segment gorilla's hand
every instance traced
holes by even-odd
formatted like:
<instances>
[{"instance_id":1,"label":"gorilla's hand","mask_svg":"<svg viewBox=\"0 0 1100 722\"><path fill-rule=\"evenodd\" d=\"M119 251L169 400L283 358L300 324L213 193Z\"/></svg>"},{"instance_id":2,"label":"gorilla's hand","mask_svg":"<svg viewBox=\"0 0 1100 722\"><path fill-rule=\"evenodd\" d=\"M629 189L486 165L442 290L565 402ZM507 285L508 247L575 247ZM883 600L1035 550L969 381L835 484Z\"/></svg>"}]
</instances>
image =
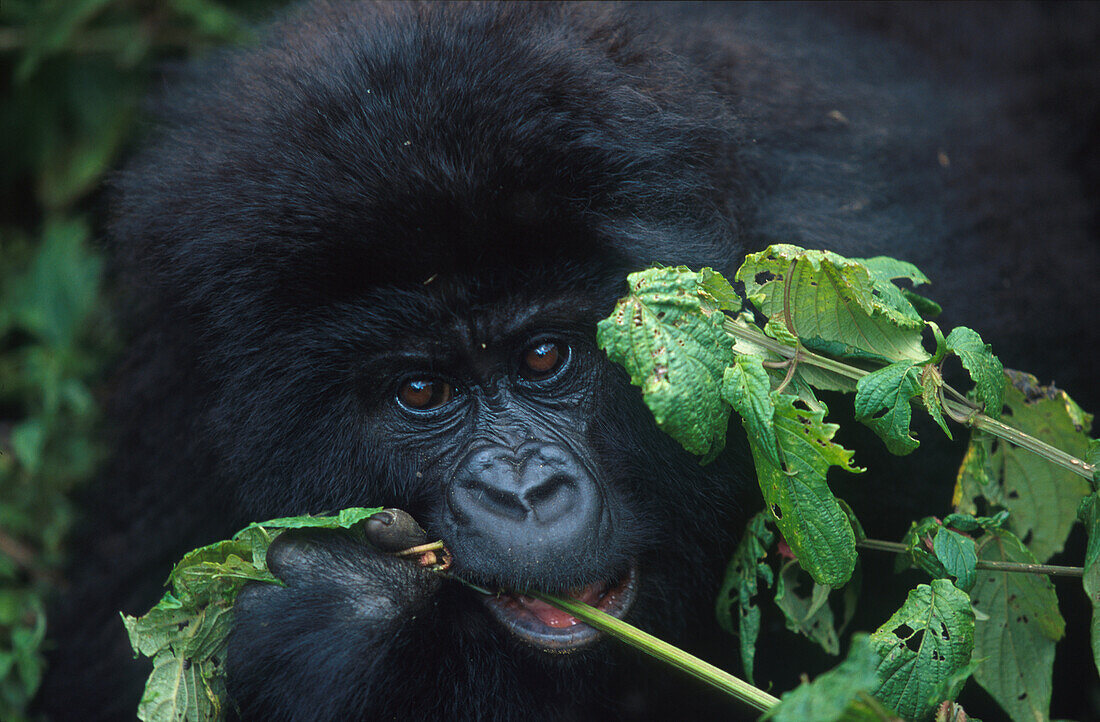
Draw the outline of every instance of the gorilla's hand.
<instances>
[{"instance_id":1,"label":"gorilla's hand","mask_svg":"<svg viewBox=\"0 0 1100 722\"><path fill-rule=\"evenodd\" d=\"M253 583L241 591L236 602L227 663L229 694L246 719L339 719L344 710L367 710L371 693L382 694L376 687L384 676L385 658L407 633L417 611L428 604L441 583L439 577L409 561L389 556L339 530L293 530L283 533L267 551L267 567L287 585Z\"/></svg>"}]
</instances>

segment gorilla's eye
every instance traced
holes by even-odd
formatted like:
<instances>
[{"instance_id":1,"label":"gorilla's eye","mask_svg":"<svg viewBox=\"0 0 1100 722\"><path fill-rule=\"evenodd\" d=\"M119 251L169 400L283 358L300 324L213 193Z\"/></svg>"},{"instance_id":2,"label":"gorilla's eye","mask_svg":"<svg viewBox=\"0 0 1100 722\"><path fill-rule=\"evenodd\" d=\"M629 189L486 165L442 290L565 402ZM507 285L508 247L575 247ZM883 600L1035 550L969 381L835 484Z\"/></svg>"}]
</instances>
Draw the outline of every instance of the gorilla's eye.
<instances>
[{"instance_id":1,"label":"gorilla's eye","mask_svg":"<svg viewBox=\"0 0 1100 722\"><path fill-rule=\"evenodd\" d=\"M523 378L530 381L538 381L548 379L556 375L568 359L569 351L568 346L551 341L543 341L531 346L524 352L520 372Z\"/></svg>"},{"instance_id":2,"label":"gorilla's eye","mask_svg":"<svg viewBox=\"0 0 1100 722\"><path fill-rule=\"evenodd\" d=\"M438 378L414 378L404 382L398 392L398 400L404 407L416 411L422 411L433 410L446 404L452 400L454 395L454 390L451 384Z\"/></svg>"}]
</instances>

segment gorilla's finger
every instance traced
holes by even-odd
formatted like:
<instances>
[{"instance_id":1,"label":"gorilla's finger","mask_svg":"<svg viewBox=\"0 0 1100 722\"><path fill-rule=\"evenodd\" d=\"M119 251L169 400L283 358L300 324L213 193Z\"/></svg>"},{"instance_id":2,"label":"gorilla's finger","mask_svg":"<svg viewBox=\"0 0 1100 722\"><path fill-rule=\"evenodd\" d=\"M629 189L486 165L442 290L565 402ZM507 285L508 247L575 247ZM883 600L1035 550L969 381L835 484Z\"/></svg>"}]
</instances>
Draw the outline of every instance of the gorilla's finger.
<instances>
[{"instance_id":1,"label":"gorilla's finger","mask_svg":"<svg viewBox=\"0 0 1100 722\"><path fill-rule=\"evenodd\" d=\"M428 543L428 535L406 511L390 508L374 514L366 523L366 535L369 542L382 551L395 552Z\"/></svg>"}]
</instances>

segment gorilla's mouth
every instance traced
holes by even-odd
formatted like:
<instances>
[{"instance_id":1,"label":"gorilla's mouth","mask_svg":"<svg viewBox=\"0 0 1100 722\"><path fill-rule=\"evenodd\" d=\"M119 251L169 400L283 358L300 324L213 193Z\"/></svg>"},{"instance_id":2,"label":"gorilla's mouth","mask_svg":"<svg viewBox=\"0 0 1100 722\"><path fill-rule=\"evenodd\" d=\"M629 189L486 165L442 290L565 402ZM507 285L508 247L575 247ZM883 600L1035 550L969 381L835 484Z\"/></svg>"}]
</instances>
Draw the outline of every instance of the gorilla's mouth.
<instances>
[{"instance_id":1,"label":"gorilla's mouth","mask_svg":"<svg viewBox=\"0 0 1100 722\"><path fill-rule=\"evenodd\" d=\"M543 601L523 594L502 592L498 595L484 598L493 616L520 639L549 652L569 652L591 643L600 636L600 632L570 614ZM568 592L566 596L590 605L617 618L622 618L633 604L637 591L637 567L632 563L620 579L597 582Z\"/></svg>"}]
</instances>

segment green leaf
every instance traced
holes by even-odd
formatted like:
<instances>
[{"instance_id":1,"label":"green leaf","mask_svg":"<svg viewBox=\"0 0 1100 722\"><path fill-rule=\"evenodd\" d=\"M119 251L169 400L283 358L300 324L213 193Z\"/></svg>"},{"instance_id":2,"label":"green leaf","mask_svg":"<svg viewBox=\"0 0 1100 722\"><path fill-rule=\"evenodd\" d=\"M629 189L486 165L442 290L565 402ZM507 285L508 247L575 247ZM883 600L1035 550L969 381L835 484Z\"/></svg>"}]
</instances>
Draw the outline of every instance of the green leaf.
<instances>
[{"instance_id":1,"label":"green leaf","mask_svg":"<svg viewBox=\"0 0 1100 722\"><path fill-rule=\"evenodd\" d=\"M56 351L66 351L74 345L77 337L84 329L84 322L96 303L102 260L91 254L86 245L90 232L86 223L78 220L50 221L43 230L41 244L28 272L13 283L6 302L13 321L23 329L35 335Z\"/></svg>"},{"instance_id":2,"label":"green leaf","mask_svg":"<svg viewBox=\"0 0 1100 722\"><path fill-rule=\"evenodd\" d=\"M770 587L773 582L773 571L765 562L767 551L774 541L774 535L766 526L766 512L759 512L746 525L745 532L727 567L724 580L716 602L716 612L719 623L723 628L739 637L741 657L746 679L753 684L755 646L760 626L761 610L753 601L759 590L759 582L763 581L765 586ZM736 626L733 619L735 605L738 609Z\"/></svg>"},{"instance_id":3,"label":"green leaf","mask_svg":"<svg viewBox=\"0 0 1100 722\"><path fill-rule=\"evenodd\" d=\"M1018 537L1027 540L1027 546L1041 563L1062 549L1075 521L1078 503L1091 490L1088 481L1073 472L1054 465L1029 451L974 435L955 492L961 511L976 511L975 496L982 495L991 504L1009 510L1008 528ZM1084 412L1063 391L1052 386L1040 386L1034 376L1010 371L1011 384L1006 390L1003 422L1081 459L1087 454L1092 417ZM983 452L988 454L987 466L980 463Z\"/></svg>"},{"instance_id":4,"label":"green leaf","mask_svg":"<svg viewBox=\"0 0 1100 722\"><path fill-rule=\"evenodd\" d=\"M944 418L940 396L940 390L943 386L942 376L936 366L930 364L922 367L920 372L921 398L926 410L949 439L954 438Z\"/></svg>"},{"instance_id":5,"label":"green leaf","mask_svg":"<svg viewBox=\"0 0 1100 722\"><path fill-rule=\"evenodd\" d=\"M632 274L628 278L630 293L618 302L611 316L598 324L597 341L612 360L624 366L635 385L641 387L644 399L660 427L692 453L703 456L703 464L713 459L723 448L730 409L720 395L725 369L733 363L732 342L723 330L724 309L731 305L727 292L719 288L717 297L710 292L720 286L708 268L699 274L681 268L656 268Z\"/></svg>"},{"instance_id":6,"label":"green leaf","mask_svg":"<svg viewBox=\"0 0 1100 722\"><path fill-rule=\"evenodd\" d=\"M1055 644L1064 634L1065 623L1058 610L1055 592L1048 576L1044 575L990 571L982 569L970 594L972 603L979 613L975 631L975 658L987 660L975 671L975 679L1014 720L1048 720ZM979 560L1035 564L1036 559L1016 536L1003 529L991 529L977 542Z\"/></svg>"},{"instance_id":7,"label":"green leaf","mask_svg":"<svg viewBox=\"0 0 1100 722\"><path fill-rule=\"evenodd\" d=\"M795 561L790 561L781 568L776 585L775 603L783 613L789 630L803 635L820 645L826 653L834 655L839 654L839 640L833 612L828 603L830 588L812 581ZM799 588L807 581L811 589L811 596L803 596L798 593Z\"/></svg>"},{"instance_id":8,"label":"green leaf","mask_svg":"<svg viewBox=\"0 0 1100 722\"><path fill-rule=\"evenodd\" d=\"M82 121L85 126L77 133L58 137L48 145L41 160L36 191L42 205L50 209L65 210L95 189L117 158L132 129L137 109L136 97L127 98L123 94L127 88L109 87L83 91L82 97ZM84 73L78 75L92 75L96 83L106 82L118 86L118 79L106 73ZM75 76L71 82L78 82L80 78ZM137 96L136 90L131 94Z\"/></svg>"},{"instance_id":9,"label":"green leaf","mask_svg":"<svg viewBox=\"0 0 1100 722\"><path fill-rule=\"evenodd\" d=\"M925 322L889 277L923 278L913 266L891 259L868 259L870 266L826 251L806 250L792 245L773 245L759 253L749 255L735 277L745 284L747 296L768 319L783 319L786 298L794 330L808 347L842 356L880 358L889 362L905 360L922 361L930 357L921 345L921 332Z\"/></svg>"},{"instance_id":10,"label":"green leaf","mask_svg":"<svg viewBox=\"0 0 1100 722\"><path fill-rule=\"evenodd\" d=\"M244 20L221 3L208 0L169 0L170 5L174 11L188 18L197 25L200 33L205 36L230 42L242 42L248 37Z\"/></svg>"},{"instance_id":11,"label":"green leaf","mask_svg":"<svg viewBox=\"0 0 1100 722\"><path fill-rule=\"evenodd\" d=\"M1005 383L1004 369L999 359L993 354L989 345L984 343L978 333L966 327L957 327L951 331L946 340L948 350L956 354L974 382L974 394L984 405L984 413L994 418L999 418L1003 406Z\"/></svg>"},{"instance_id":12,"label":"green leaf","mask_svg":"<svg viewBox=\"0 0 1100 722\"><path fill-rule=\"evenodd\" d=\"M224 696L224 678L214 679L225 659L227 638L230 630L232 601L210 601L196 609L181 606L167 594L164 600L141 618L122 616L134 650L154 659L154 665L138 710L138 718L145 721L192 720L219 720Z\"/></svg>"},{"instance_id":13,"label":"green leaf","mask_svg":"<svg viewBox=\"0 0 1100 722\"><path fill-rule=\"evenodd\" d=\"M1090 627L1090 639L1094 662L1100 672L1100 493L1094 493L1083 499L1078 512L1079 518L1085 526L1088 536L1088 540L1084 562L1083 588L1092 606L1092 615Z\"/></svg>"},{"instance_id":14,"label":"green leaf","mask_svg":"<svg viewBox=\"0 0 1100 722\"><path fill-rule=\"evenodd\" d=\"M121 615L134 653L153 658L153 670L147 682L137 715L144 722L165 722L215 720L221 717L225 695L224 665L226 641L231 627L232 609L238 593L248 582L282 583L266 569L266 551L271 542L287 528L347 528L378 512L381 508L348 508L332 516L288 517L250 525L232 538L190 551L173 569L168 579L171 589L149 612L140 617Z\"/></svg>"},{"instance_id":15,"label":"green leaf","mask_svg":"<svg viewBox=\"0 0 1100 722\"><path fill-rule=\"evenodd\" d=\"M929 516L913 522L901 541L906 547L907 555L898 557L899 562L906 560L935 578L944 578L948 576L947 570L934 553L933 548L933 540L943 526L936 517ZM903 565L898 567L899 571L907 567Z\"/></svg>"},{"instance_id":16,"label":"green leaf","mask_svg":"<svg viewBox=\"0 0 1100 722\"><path fill-rule=\"evenodd\" d=\"M153 659L153 669L137 711L138 718L143 721L202 722L223 719L225 695L225 675L212 659L224 660L225 648L209 649L211 656L198 662L174 654L170 651L159 652Z\"/></svg>"},{"instance_id":17,"label":"green leaf","mask_svg":"<svg viewBox=\"0 0 1100 722\"><path fill-rule=\"evenodd\" d=\"M1009 517L1009 512L1003 510L992 516L981 517L960 513L952 513L943 519L943 525L967 533L972 533L976 531L1002 527Z\"/></svg>"},{"instance_id":18,"label":"green leaf","mask_svg":"<svg viewBox=\"0 0 1100 722\"><path fill-rule=\"evenodd\" d=\"M68 0L70 1L44 4L44 11L39 13L28 27L29 42L15 73L16 81L21 82L27 81L45 58L62 50L76 32L102 10L112 0Z\"/></svg>"},{"instance_id":19,"label":"green leaf","mask_svg":"<svg viewBox=\"0 0 1100 722\"><path fill-rule=\"evenodd\" d=\"M863 264L871 274L876 283L876 288L891 296L891 303L901 309L905 308L904 304L894 297L894 292L890 287L898 288L898 293L904 291L890 282L897 279L904 279L909 281L915 286L926 285L930 283L929 279L914 265L888 256L879 256L870 258L853 258L852 261Z\"/></svg>"},{"instance_id":20,"label":"green leaf","mask_svg":"<svg viewBox=\"0 0 1100 722\"><path fill-rule=\"evenodd\" d=\"M919 446L919 442L910 435L911 399L921 395L922 391L916 364L904 361L892 364L867 375L858 381L855 402L856 419L871 428L883 441L891 453L898 455L908 454Z\"/></svg>"},{"instance_id":21,"label":"green leaf","mask_svg":"<svg viewBox=\"0 0 1100 722\"><path fill-rule=\"evenodd\" d=\"M773 392L771 396L775 409L775 428L783 462L775 465L771 455L750 437L749 441L760 485L767 507L781 532L802 566L816 582L835 588L843 586L851 576L856 560L854 531L845 513L828 487L825 474L832 465L854 473L861 470L850 465L852 453L831 441L838 427L824 422L824 411L811 411L796 407L797 397Z\"/></svg>"},{"instance_id":22,"label":"green leaf","mask_svg":"<svg viewBox=\"0 0 1100 722\"><path fill-rule=\"evenodd\" d=\"M788 330L782 317L778 317L767 320L763 330L766 335L784 344L793 348L797 348L799 344L799 339Z\"/></svg>"},{"instance_id":23,"label":"green leaf","mask_svg":"<svg viewBox=\"0 0 1100 722\"><path fill-rule=\"evenodd\" d=\"M782 695L781 701L760 719L778 722L845 722L870 719L861 709L860 694L868 694L879 684L876 672L879 658L866 635L855 635L847 657L842 663L833 669L820 675L811 682L804 682L793 690Z\"/></svg>"},{"instance_id":24,"label":"green leaf","mask_svg":"<svg viewBox=\"0 0 1100 722\"><path fill-rule=\"evenodd\" d=\"M771 386L770 379L759 358L750 356L738 356L733 365L727 368L723 377L722 396L740 416L744 427L751 440L769 459L777 467L781 462L774 422L775 407L771 397Z\"/></svg>"},{"instance_id":25,"label":"green leaf","mask_svg":"<svg viewBox=\"0 0 1100 722\"><path fill-rule=\"evenodd\" d=\"M46 440L46 430L41 418L31 417L20 422L11 429L9 440L13 453L19 461L30 473L34 473L39 469Z\"/></svg>"},{"instance_id":26,"label":"green leaf","mask_svg":"<svg viewBox=\"0 0 1100 722\"><path fill-rule=\"evenodd\" d=\"M924 719L930 715L935 705L928 701L950 677L969 663L974 646L974 617L967 594L947 580L937 579L910 592L904 605L870 637L871 645L882 659L876 671L881 684L874 693L906 719Z\"/></svg>"},{"instance_id":27,"label":"green leaf","mask_svg":"<svg viewBox=\"0 0 1100 722\"><path fill-rule=\"evenodd\" d=\"M370 508L351 507L340 510L336 515L306 515L274 519L258 523L254 523L237 534L234 538L243 538L248 530L258 528L266 530L274 529L321 528L333 529L340 528L348 528L378 512L381 508Z\"/></svg>"},{"instance_id":28,"label":"green leaf","mask_svg":"<svg viewBox=\"0 0 1100 722\"><path fill-rule=\"evenodd\" d=\"M941 528L934 537L933 549L937 558L943 565L947 573L955 577L957 586L964 591L968 591L972 588L975 581L977 556L975 543L973 539L948 528Z\"/></svg>"},{"instance_id":29,"label":"green leaf","mask_svg":"<svg viewBox=\"0 0 1100 722\"><path fill-rule=\"evenodd\" d=\"M698 275L700 285L709 296L709 299L704 301L703 305L736 314L742 310L742 300L728 280L721 274L708 267L703 267Z\"/></svg>"}]
</instances>

